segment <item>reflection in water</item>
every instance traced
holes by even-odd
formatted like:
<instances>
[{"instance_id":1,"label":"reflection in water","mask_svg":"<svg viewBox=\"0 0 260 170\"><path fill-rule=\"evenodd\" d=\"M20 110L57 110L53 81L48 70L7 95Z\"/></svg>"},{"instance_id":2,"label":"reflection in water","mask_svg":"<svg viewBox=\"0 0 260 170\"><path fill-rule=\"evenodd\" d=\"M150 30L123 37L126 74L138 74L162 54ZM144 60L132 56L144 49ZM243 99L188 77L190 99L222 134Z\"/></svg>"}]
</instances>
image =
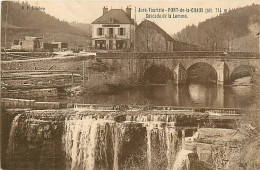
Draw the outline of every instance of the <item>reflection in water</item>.
<instances>
[{"instance_id":1,"label":"reflection in water","mask_svg":"<svg viewBox=\"0 0 260 170\"><path fill-rule=\"evenodd\" d=\"M215 86L207 86L199 84L190 84L188 87L190 97L191 101L195 103L203 106L207 106L211 103L213 103L213 102L216 97L217 93L217 88L216 90Z\"/></svg>"},{"instance_id":2,"label":"reflection in water","mask_svg":"<svg viewBox=\"0 0 260 170\"><path fill-rule=\"evenodd\" d=\"M101 94L89 96L73 97L69 97L65 99L58 99L64 101L73 103L108 104L114 104L145 105L149 104L154 105L175 106L195 107L227 107L231 108L236 107L242 107L242 108L250 106L254 102L255 95L253 92L252 87L248 86L222 86L214 85L192 84L185 86L178 86L171 84L164 85L140 87L124 90L119 92L115 94Z\"/></svg>"},{"instance_id":3,"label":"reflection in water","mask_svg":"<svg viewBox=\"0 0 260 170\"><path fill-rule=\"evenodd\" d=\"M252 105L256 99L255 100L256 96L256 95L252 87L250 86L235 86L231 88L230 94L229 94L231 99L233 99L232 103L238 103L240 107L244 108L245 107Z\"/></svg>"},{"instance_id":4,"label":"reflection in water","mask_svg":"<svg viewBox=\"0 0 260 170\"><path fill-rule=\"evenodd\" d=\"M251 94L252 96L251 91L251 87L249 86L234 86L233 88L232 86L232 91L234 94L235 95L239 97L245 97L245 96L249 97Z\"/></svg>"}]
</instances>

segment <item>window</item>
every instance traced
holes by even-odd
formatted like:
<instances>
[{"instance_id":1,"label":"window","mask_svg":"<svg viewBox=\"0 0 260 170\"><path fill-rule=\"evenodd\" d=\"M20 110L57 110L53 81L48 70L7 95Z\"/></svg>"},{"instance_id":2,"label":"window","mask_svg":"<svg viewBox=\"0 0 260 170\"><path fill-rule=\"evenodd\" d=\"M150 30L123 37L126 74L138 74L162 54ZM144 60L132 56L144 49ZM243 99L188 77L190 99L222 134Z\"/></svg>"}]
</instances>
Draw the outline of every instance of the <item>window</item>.
<instances>
[{"instance_id":1,"label":"window","mask_svg":"<svg viewBox=\"0 0 260 170\"><path fill-rule=\"evenodd\" d=\"M104 28L98 28L97 31L97 35L104 35Z\"/></svg>"},{"instance_id":2,"label":"window","mask_svg":"<svg viewBox=\"0 0 260 170\"><path fill-rule=\"evenodd\" d=\"M125 28L118 28L118 35L125 35Z\"/></svg>"},{"instance_id":3,"label":"window","mask_svg":"<svg viewBox=\"0 0 260 170\"><path fill-rule=\"evenodd\" d=\"M114 33L114 28L109 28L109 35L113 35Z\"/></svg>"}]
</instances>

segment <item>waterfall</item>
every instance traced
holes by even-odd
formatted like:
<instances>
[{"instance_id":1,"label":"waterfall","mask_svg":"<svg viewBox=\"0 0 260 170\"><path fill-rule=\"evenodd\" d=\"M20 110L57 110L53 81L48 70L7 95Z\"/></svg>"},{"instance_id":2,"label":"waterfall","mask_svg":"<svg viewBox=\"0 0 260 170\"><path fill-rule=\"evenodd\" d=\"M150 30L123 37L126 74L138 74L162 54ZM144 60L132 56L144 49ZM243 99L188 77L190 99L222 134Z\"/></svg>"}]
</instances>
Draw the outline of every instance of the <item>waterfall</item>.
<instances>
[{"instance_id":1,"label":"waterfall","mask_svg":"<svg viewBox=\"0 0 260 170\"><path fill-rule=\"evenodd\" d=\"M185 148L185 144L187 143L191 144L197 137L198 139L198 132L194 133L192 137L185 137L185 136L184 132L182 132L184 136L182 136L182 144L180 152L179 151L176 157L176 161L174 163L172 170L178 170L189 169L189 166L190 162L188 157L188 153L189 154L194 152Z\"/></svg>"},{"instance_id":2,"label":"waterfall","mask_svg":"<svg viewBox=\"0 0 260 170\"><path fill-rule=\"evenodd\" d=\"M15 147L15 136L16 132L19 127L19 120L22 114L18 114L18 116L17 114L12 122L12 125L11 126L9 138L8 143L8 147L7 154L10 158L13 157L14 152L16 148Z\"/></svg>"},{"instance_id":3,"label":"waterfall","mask_svg":"<svg viewBox=\"0 0 260 170\"><path fill-rule=\"evenodd\" d=\"M125 131L124 126L120 125L122 124L115 123L115 125L112 131L113 133L112 132L113 148L113 154L114 152L113 159L113 170L119 170L120 168L119 169L118 155L120 151L120 148L122 144L124 133Z\"/></svg>"},{"instance_id":4,"label":"waterfall","mask_svg":"<svg viewBox=\"0 0 260 170\"><path fill-rule=\"evenodd\" d=\"M166 164L167 164L166 169L171 169L172 165L172 164L175 160L175 153L177 152L177 148L175 144L177 143L177 134L175 128L172 123L165 124L165 123L158 121L154 121L150 122L143 123L146 128L147 148L148 169L156 169L153 167L157 167L161 166L159 161L165 161L162 159L167 159ZM156 116L154 120L158 120L158 116ZM165 158L162 156L166 155L166 157Z\"/></svg>"},{"instance_id":5,"label":"waterfall","mask_svg":"<svg viewBox=\"0 0 260 170\"><path fill-rule=\"evenodd\" d=\"M179 133L175 126L174 116L162 114L129 114L125 115L109 113L98 113L80 111L65 116L63 120L54 124L53 115L44 113L36 115L27 115L20 119L20 115L16 116L13 121L8 145L11 156L18 147L28 147L27 144L30 144L34 149L30 157L32 163L31 167L41 167L43 163L45 167L55 166L55 159L52 160L52 165L48 165L47 157L49 157L48 153L51 153L53 158L59 157L54 154L56 149L62 148L61 154L63 153L61 160L65 161L63 165L65 169L70 169L74 170L81 169L93 170L98 169L114 170L129 169L133 168L138 169L146 169L153 170L158 168L172 170L175 164L176 156L180 147L181 141L178 136ZM56 138L59 134L60 143L56 142L57 145L52 145ZM33 153L37 153L40 152L39 159L34 159ZM30 148L24 148L24 153L29 151ZM57 126L61 128L57 132ZM16 148L12 149L14 143ZM17 128L21 128L20 132ZM15 151L15 153L19 153L19 151Z\"/></svg>"},{"instance_id":6,"label":"waterfall","mask_svg":"<svg viewBox=\"0 0 260 170\"><path fill-rule=\"evenodd\" d=\"M91 116L83 116L82 119L65 119L65 132L64 136L65 140L65 149L66 155L71 159L70 165L70 169L87 169L91 170L95 168L95 161L97 155L104 156L105 162L107 158L106 151L106 138L107 137L103 136L106 130L106 124L112 121L108 120L96 119ZM97 152L98 145L102 145ZM102 140L98 140L99 137L102 137ZM116 145L115 143L115 147L117 147ZM103 163L107 164L107 162Z\"/></svg>"},{"instance_id":7,"label":"waterfall","mask_svg":"<svg viewBox=\"0 0 260 170\"><path fill-rule=\"evenodd\" d=\"M80 116L76 115L66 119L65 122L64 139L65 151L69 161L68 166L69 169L77 169L81 168L90 170L99 168L102 169L111 169L116 170L124 168L124 164L130 157L136 155L128 155L131 153L147 156L147 169L156 169L153 167L158 167L162 164L167 169L172 169L174 163L176 158L176 154L178 150L178 139L175 127L175 122L167 122L173 120L170 115L127 115L125 121L120 123L113 120L112 116L100 117L97 115L86 115ZM134 144L135 140L133 136L136 130L138 132L144 127L146 136L138 136L145 139L142 145L146 149L146 153L140 153L143 151ZM133 153L125 149L128 145L132 146ZM143 165L133 165L136 166L145 166Z\"/></svg>"},{"instance_id":8,"label":"waterfall","mask_svg":"<svg viewBox=\"0 0 260 170\"><path fill-rule=\"evenodd\" d=\"M148 165L148 169L150 170L151 168L151 135L153 127L153 124L151 123L150 122L146 128L147 133L146 131L147 135L147 153Z\"/></svg>"},{"instance_id":9,"label":"waterfall","mask_svg":"<svg viewBox=\"0 0 260 170\"><path fill-rule=\"evenodd\" d=\"M167 129L166 127L166 136L167 148L167 152L166 154L168 163L167 161L167 170L171 170L174 162L175 155L177 152L177 148L175 148L177 143L177 133L173 125L171 126L170 127L171 123Z\"/></svg>"},{"instance_id":10,"label":"waterfall","mask_svg":"<svg viewBox=\"0 0 260 170\"><path fill-rule=\"evenodd\" d=\"M113 159L114 157L113 166L113 170L119 170L118 163L118 158L119 144L119 138L118 129L116 128L115 127L113 135L114 143L113 141L114 145L113 144L114 151L114 155Z\"/></svg>"},{"instance_id":11,"label":"waterfall","mask_svg":"<svg viewBox=\"0 0 260 170\"><path fill-rule=\"evenodd\" d=\"M187 165L188 163L188 154L191 153L192 153L192 151L184 149L183 147L180 152L177 155L177 157L172 170L177 170L188 169Z\"/></svg>"}]
</instances>

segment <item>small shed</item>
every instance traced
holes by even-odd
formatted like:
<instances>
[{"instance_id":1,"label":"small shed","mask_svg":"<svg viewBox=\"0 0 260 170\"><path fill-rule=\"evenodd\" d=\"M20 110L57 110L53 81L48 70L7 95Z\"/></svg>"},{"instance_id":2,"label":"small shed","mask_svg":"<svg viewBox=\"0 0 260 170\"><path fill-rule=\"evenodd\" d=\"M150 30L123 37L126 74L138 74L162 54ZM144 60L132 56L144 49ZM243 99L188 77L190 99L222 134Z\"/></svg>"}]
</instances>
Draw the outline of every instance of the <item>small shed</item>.
<instances>
[{"instance_id":1,"label":"small shed","mask_svg":"<svg viewBox=\"0 0 260 170\"><path fill-rule=\"evenodd\" d=\"M52 48L54 52L63 51L69 50L68 49L68 43L64 42L52 42L51 45L52 43Z\"/></svg>"},{"instance_id":2,"label":"small shed","mask_svg":"<svg viewBox=\"0 0 260 170\"><path fill-rule=\"evenodd\" d=\"M11 49L16 50L35 51L40 51L42 48L43 44L42 39L41 37L37 37L25 36L25 38L19 39L14 39L11 46Z\"/></svg>"}]
</instances>

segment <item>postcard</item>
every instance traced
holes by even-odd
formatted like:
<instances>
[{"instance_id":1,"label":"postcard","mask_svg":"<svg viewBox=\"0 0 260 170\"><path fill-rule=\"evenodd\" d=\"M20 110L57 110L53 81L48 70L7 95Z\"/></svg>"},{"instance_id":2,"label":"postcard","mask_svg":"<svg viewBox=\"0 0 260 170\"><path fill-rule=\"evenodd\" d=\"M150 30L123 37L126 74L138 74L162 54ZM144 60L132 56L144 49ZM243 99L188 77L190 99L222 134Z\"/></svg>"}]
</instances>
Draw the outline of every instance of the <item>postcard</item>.
<instances>
[{"instance_id":1,"label":"postcard","mask_svg":"<svg viewBox=\"0 0 260 170\"><path fill-rule=\"evenodd\" d=\"M220 169L227 170L260 170L260 150L259 146L260 134L260 107L260 0L192 0L188 1L176 0L111 1L77 0L29 0L27 1L1 1L1 163L0 168L4 170L44 170L48 169L67 170L212 170Z\"/></svg>"}]
</instances>

